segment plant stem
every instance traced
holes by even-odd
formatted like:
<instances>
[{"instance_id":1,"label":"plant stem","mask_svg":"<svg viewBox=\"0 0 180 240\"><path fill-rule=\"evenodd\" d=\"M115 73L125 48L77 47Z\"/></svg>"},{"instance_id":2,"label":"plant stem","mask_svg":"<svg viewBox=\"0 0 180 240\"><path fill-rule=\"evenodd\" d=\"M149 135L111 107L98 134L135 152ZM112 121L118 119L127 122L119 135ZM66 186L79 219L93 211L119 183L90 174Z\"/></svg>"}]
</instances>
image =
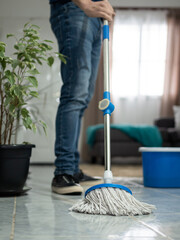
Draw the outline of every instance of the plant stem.
<instances>
[{"instance_id":1,"label":"plant stem","mask_svg":"<svg viewBox=\"0 0 180 240\"><path fill-rule=\"evenodd\" d=\"M16 128L15 135L15 145L17 142L17 132L20 125L20 111L18 108L16 120L15 126L16 124L15 130Z\"/></svg>"},{"instance_id":2,"label":"plant stem","mask_svg":"<svg viewBox=\"0 0 180 240\"><path fill-rule=\"evenodd\" d=\"M13 127L14 118L12 117L11 116L10 128L9 133L8 144L11 144L12 131Z\"/></svg>"},{"instance_id":3,"label":"plant stem","mask_svg":"<svg viewBox=\"0 0 180 240\"><path fill-rule=\"evenodd\" d=\"M5 124L4 137L4 144L6 144L8 134L9 122L9 114L6 110L6 115Z\"/></svg>"},{"instance_id":4,"label":"plant stem","mask_svg":"<svg viewBox=\"0 0 180 240\"><path fill-rule=\"evenodd\" d=\"M4 104L4 98L2 88L2 83L1 72L0 75L0 100L1 104L0 115L0 144L2 144L2 137L1 139L2 133L2 128L3 118L3 114L4 110L3 112Z\"/></svg>"}]
</instances>

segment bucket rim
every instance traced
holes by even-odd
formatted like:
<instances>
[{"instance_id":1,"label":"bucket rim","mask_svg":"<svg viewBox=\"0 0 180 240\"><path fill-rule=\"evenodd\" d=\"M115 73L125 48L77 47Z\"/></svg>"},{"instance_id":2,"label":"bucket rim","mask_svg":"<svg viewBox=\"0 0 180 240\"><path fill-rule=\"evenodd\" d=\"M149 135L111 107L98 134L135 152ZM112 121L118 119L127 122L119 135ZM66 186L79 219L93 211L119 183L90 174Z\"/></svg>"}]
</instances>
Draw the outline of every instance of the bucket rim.
<instances>
[{"instance_id":1,"label":"bucket rim","mask_svg":"<svg viewBox=\"0 0 180 240\"><path fill-rule=\"evenodd\" d=\"M139 150L139 152L180 152L180 147L140 147Z\"/></svg>"}]
</instances>

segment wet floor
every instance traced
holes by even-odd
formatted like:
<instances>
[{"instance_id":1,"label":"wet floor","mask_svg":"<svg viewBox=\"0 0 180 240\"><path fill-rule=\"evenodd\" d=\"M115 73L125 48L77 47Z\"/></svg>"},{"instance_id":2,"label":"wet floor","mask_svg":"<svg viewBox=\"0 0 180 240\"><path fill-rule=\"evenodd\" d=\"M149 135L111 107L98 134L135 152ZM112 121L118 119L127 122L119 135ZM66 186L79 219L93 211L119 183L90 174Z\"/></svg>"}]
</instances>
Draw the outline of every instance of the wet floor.
<instances>
[{"instance_id":1,"label":"wet floor","mask_svg":"<svg viewBox=\"0 0 180 240\"><path fill-rule=\"evenodd\" d=\"M142 178L136 178L116 177L115 181L130 188L133 193L134 197L141 201L156 205L156 209L152 214L143 216L126 216L122 217L108 216L101 216L82 214L69 212L69 208L84 196L64 196L55 194L51 192L50 184L53 176L53 169L51 166L47 167L30 166L31 173L26 185L25 189L32 188L25 195L14 197L0 197L0 239L5 240L9 239L14 240L54 240L58 239L71 240L114 240L123 239L127 240L146 239L180 239L180 189L168 189L144 188L142 182Z\"/></svg>"}]
</instances>

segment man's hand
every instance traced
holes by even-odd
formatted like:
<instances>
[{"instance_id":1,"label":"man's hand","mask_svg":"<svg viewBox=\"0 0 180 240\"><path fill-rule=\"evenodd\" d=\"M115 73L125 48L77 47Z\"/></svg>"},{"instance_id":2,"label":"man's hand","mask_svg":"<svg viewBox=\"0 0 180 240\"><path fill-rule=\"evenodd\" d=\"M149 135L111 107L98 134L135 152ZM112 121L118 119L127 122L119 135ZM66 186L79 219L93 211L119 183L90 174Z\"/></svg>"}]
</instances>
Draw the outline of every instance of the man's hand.
<instances>
[{"instance_id":1,"label":"man's hand","mask_svg":"<svg viewBox=\"0 0 180 240\"><path fill-rule=\"evenodd\" d=\"M112 21L115 14L115 13L112 7L108 1L109 0L97 1L99 2L94 2L91 0L71 0L84 11L87 16L92 17L97 17L105 19L109 21L110 22Z\"/></svg>"}]
</instances>

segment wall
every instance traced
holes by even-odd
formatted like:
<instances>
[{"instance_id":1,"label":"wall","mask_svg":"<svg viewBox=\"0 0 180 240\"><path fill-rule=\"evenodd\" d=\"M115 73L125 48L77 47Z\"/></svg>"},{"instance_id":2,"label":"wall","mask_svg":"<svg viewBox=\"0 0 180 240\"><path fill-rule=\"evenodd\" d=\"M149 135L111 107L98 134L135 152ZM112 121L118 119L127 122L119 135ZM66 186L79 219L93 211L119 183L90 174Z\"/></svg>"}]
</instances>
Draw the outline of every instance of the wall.
<instances>
[{"instance_id":1,"label":"wall","mask_svg":"<svg viewBox=\"0 0 180 240\"><path fill-rule=\"evenodd\" d=\"M111 4L115 7L117 6L122 7L169 7L176 8L180 7L180 1L178 0L110 0Z\"/></svg>"},{"instance_id":2,"label":"wall","mask_svg":"<svg viewBox=\"0 0 180 240\"><path fill-rule=\"evenodd\" d=\"M18 143L26 141L36 144L36 148L33 151L32 158L32 162L54 162L54 144L55 134L54 125L56 112L58 104L56 100L58 98L61 85L61 78L59 74L60 63L58 59L55 62L51 70L48 66L41 67L37 69L41 72L39 78L39 90L46 88L40 95L40 99L31 102L31 105L34 110L38 112L39 118L47 123L48 127L47 134L47 138L41 129L40 133L35 134L30 131L26 132L23 128L18 135ZM8 1L10 0L1 0L0 5L0 41L5 41L9 45L14 45L14 39L6 39L6 34L11 33L15 33L20 34L22 30L23 26L26 22L30 22L37 25L41 27L40 35L42 39L48 39L53 41L55 43L53 45L54 51L58 51L56 40L51 30L49 19L49 6L48 1L40 0L37 1L33 0L29 1L25 0L19 1L21 0ZM7 53L11 54L13 48L7 47Z\"/></svg>"},{"instance_id":3,"label":"wall","mask_svg":"<svg viewBox=\"0 0 180 240\"><path fill-rule=\"evenodd\" d=\"M54 123L55 119L56 111L58 104L56 100L59 94L59 90L61 86L61 78L59 75L59 62L57 59L52 69L46 67L39 69L42 73L39 79L39 89L49 86L41 95L40 100L32 102L32 103L37 109L42 120L46 121L48 128L48 138L43 133L34 135L32 132L27 132L23 130L19 136L19 143L23 141L31 142L36 144L36 149L33 149L32 162L54 162L54 140L55 136L54 131ZM41 30L41 34L42 38L47 39L54 41L54 48L57 52L57 45L56 40L51 30L49 22L49 14L50 10L49 5L47 0L0 0L0 41L6 41L6 33L19 33L26 22L31 22L40 26ZM180 7L180 0L143 0L110 0L113 6L126 7L124 6L149 7ZM12 39L8 39L7 43L12 43ZM11 49L9 47L8 52L11 53Z\"/></svg>"},{"instance_id":4,"label":"wall","mask_svg":"<svg viewBox=\"0 0 180 240\"><path fill-rule=\"evenodd\" d=\"M0 3L0 16L3 17L24 17L31 18L35 17L42 18L47 18L49 15L49 7L48 0L12 0L1 0ZM152 1L146 0L110 0L110 2L113 6L126 7L136 6L137 7L180 7L180 1L178 0L150 0Z\"/></svg>"}]
</instances>

